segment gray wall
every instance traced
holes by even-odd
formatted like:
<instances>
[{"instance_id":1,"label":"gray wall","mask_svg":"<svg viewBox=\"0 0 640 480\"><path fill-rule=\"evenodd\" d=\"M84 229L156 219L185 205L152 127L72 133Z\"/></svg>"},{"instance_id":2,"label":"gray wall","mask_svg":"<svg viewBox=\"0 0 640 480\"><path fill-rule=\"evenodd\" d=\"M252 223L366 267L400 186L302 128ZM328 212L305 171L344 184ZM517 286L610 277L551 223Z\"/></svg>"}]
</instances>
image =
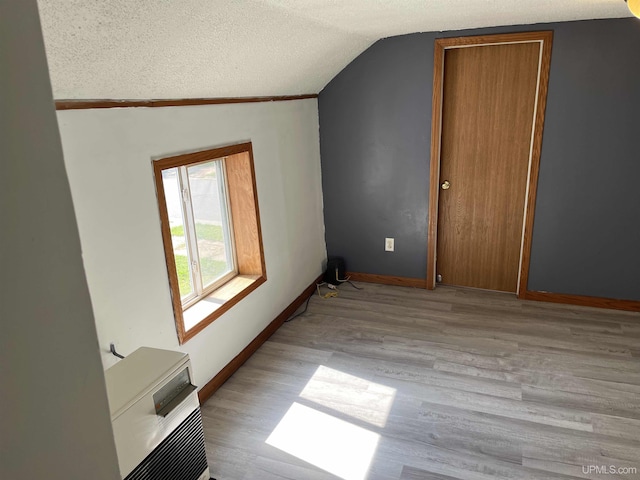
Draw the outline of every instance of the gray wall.
<instances>
[{"instance_id":1,"label":"gray wall","mask_svg":"<svg viewBox=\"0 0 640 480\"><path fill-rule=\"evenodd\" d=\"M537 30L554 30L554 40L534 231L529 289L560 293L640 300L640 143L637 138L640 118L640 19L614 19L409 35L380 40L351 63L323 89L319 97L324 203L328 255L343 255L350 271L419 278L425 278L426 266L429 163L434 39L441 37ZM384 253L384 236L396 237L396 252Z\"/></svg>"},{"instance_id":2,"label":"gray wall","mask_svg":"<svg viewBox=\"0 0 640 480\"><path fill-rule=\"evenodd\" d=\"M82 260L78 232L63 160L37 9L35 0L24 1L0 0L0 264L2 268L0 293L0 478L10 480L39 478L73 480L120 478L118 468L95 326Z\"/></svg>"}]
</instances>

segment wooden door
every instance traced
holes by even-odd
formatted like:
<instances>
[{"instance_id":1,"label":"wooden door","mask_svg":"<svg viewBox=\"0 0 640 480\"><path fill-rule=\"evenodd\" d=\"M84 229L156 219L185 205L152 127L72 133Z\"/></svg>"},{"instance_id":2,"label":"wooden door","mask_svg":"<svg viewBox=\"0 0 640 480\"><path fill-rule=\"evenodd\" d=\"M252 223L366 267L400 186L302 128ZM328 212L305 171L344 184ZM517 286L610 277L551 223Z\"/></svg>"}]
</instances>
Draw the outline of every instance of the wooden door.
<instances>
[{"instance_id":1,"label":"wooden door","mask_svg":"<svg viewBox=\"0 0 640 480\"><path fill-rule=\"evenodd\" d=\"M445 51L444 62L442 124L440 160L440 186L438 210L436 272L446 284L510 292L517 292L527 185L538 77L541 42L533 42L453 48Z\"/></svg>"}]
</instances>

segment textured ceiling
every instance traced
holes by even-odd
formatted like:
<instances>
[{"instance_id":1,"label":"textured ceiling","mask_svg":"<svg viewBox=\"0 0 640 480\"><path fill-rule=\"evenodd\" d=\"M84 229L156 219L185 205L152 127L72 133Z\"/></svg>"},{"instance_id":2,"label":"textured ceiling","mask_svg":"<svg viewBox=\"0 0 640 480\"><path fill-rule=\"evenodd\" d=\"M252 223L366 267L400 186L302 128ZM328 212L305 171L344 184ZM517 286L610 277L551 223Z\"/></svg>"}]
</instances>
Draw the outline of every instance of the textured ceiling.
<instances>
[{"instance_id":1,"label":"textured ceiling","mask_svg":"<svg viewBox=\"0 0 640 480\"><path fill-rule=\"evenodd\" d=\"M452 30L479 27L599 18L614 18L631 16L622 0L88 0L38 0L55 99L142 99L259 96L317 93L353 59L379 38L414 32Z\"/></svg>"}]
</instances>

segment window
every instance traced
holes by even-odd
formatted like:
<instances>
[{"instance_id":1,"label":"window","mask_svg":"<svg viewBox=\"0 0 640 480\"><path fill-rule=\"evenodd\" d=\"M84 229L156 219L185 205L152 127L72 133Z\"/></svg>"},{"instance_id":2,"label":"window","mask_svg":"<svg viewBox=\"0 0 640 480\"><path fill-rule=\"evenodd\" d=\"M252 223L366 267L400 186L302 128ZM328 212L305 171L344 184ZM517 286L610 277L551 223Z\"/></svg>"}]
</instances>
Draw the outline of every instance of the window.
<instances>
[{"instance_id":1,"label":"window","mask_svg":"<svg viewBox=\"0 0 640 480\"><path fill-rule=\"evenodd\" d=\"M190 165L169 168L162 171L162 177L174 258L178 279L181 303L183 307L188 307L237 274L231 228L223 158Z\"/></svg>"},{"instance_id":2,"label":"window","mask_svg":"<svg viewBox=\"0 0 640 480\"><path fill-rule=\"evenodd\" d=\"M178 335L181 344L187 341L256 288L266 280L251 143L237 145L160 159L153 162L158 199L165 256Z\"/></svg>"}]
</instances>

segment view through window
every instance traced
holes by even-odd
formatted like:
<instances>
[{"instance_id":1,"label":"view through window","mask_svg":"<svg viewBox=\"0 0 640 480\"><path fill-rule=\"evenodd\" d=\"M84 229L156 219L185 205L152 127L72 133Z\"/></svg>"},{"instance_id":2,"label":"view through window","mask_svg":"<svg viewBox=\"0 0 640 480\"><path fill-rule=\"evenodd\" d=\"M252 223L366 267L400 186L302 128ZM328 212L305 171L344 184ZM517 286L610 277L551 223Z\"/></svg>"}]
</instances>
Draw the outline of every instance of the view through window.
<instances>
[{"instance_id":1,"label":"view through window","mask_svg":"<svg viewBox=\"0 0 640 480\"><path fill-rule=\"evenodd\" d=\"M224 159L218 159L187 166L177 167L163 170L162 175L169 221L173 251L178 278L180 295L183 306L187 306L208 293L237 273L230 221Z\"/></svg>"}]
</instances>

